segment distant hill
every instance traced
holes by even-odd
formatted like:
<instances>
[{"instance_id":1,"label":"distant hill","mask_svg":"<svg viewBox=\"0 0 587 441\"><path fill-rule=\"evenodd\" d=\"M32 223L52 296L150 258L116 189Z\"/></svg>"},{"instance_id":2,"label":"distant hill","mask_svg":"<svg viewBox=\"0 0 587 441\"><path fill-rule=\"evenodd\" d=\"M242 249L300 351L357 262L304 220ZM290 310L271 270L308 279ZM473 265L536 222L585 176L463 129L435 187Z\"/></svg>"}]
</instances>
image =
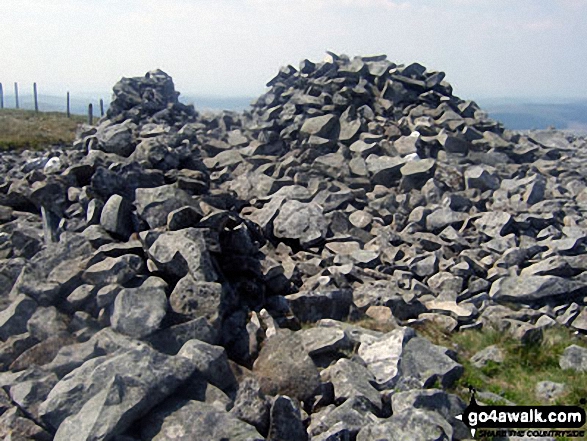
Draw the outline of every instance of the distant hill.
<instances>
[{"instance_id":1,"label":"distant hill","mask_svg":"<svg viewBox=\"0 0 587 441\"><path fill-rule=\"evenodd\" d=\"M587 133L587 99L579 100L531 100L508 98L486 98L475 100L492 118L502 122L507 129L518 130L544 129L553 126L558 129L569 130L580 133ZM185 104L194 104L197 111L218 111L222 110L241 111L249 109L256 97L231 97L196 95L185 95L181 94L179 98ZM89 102L93 104L95 117L100 117L99 101L102 97L106 111L111 97L109 92L102 95L98 93L77 95L72 93L70 99L70 106L72 114L87 115ZM41 95L39 97L39 106L41 111L51 111L66 112L66 96ZM34 109L34 103L32 95L19 95L20 109ZM14 108L14 95L4 95L5 108Z\"/></svg>"},{"instance_id":2,"label":"distant hill","mask_svg":"<svg viewBox=\"0 0 587 441\"><path fill-rule=\"evenodd\" d=\"M518 130L544 129L550 126L563 130L568 130L580 133L587 133L587 100L567 101L542 102L495 98L496 99L475 100L492 118L502 122L507 129Z\"/></svg>"},{"instance_id":3,"label":"distant hill","mask_svg":"<svg viewBox=\"0 0 587 441\"><path fill-rule=\"evenodd\" d=\"M81 115L87 115L88 109L88 105L92 103L94 110L94 116L100 117L100 112L99 103L101 97L104 100L105 112L108 107L110 100L109 94L102 97L97 94L95 96L85 95L76 95L72 93L70 96L70 110L72 114ZM39 110L43 112L66 112L67 107L66 100L66 93L61 96L39 94L38 98L39 104ZM34 110L34 99L32 95L27 95L19 94L19 108L25 110ZM14 95L8 95L4 94L4 107L8 109L15 109L15 104Z\"/></svg>"}]
</instances>

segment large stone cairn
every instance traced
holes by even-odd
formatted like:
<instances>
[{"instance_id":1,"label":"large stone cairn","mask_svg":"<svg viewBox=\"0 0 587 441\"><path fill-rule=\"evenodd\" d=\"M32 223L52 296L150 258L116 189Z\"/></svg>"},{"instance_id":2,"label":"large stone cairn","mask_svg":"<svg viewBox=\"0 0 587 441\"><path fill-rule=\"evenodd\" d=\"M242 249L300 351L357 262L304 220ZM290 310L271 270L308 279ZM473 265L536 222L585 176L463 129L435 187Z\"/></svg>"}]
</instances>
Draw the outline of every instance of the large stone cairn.
<instances>
[{"instance_id":1,"label":"large stone cairn","mask_svg":"<svg viewBox=\"0 0 587 441\"><path fill-rule=\"evenodd\" d=\"M464 373L456 351L434 345L414 331L430 322L448 332L491 327L511 334L524 344L539 341L545 328L557 324L587 332L586 238L587 182L585 139L553 131L508 132L472 102L455 97L442 72L428 72L421 64L397 65L380 56L350 58L329 53L325 61L282 68L259 99L245 112L200 113L179 102L171 77L159 70L117 82L110 110L96 127L84 126L73 146L43 152L3 153L0 161L0 431L4 439L71 440L203 440L466 439L471 435L455 417L463 411L464 401L447 392ZM578 346L570 347L562 364L587 370L587 357ZM373 331L359 325L367 320L390 332Z\"/></svg>"}]
</instances>

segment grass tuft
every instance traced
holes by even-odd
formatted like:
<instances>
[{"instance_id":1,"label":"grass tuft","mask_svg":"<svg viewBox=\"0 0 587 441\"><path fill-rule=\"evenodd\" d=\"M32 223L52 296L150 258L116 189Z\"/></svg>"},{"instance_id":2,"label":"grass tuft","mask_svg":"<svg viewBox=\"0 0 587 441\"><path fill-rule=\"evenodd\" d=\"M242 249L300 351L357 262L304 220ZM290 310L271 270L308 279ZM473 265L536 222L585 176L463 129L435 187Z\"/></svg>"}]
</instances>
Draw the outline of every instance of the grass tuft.
<instances>
[{"instance_id":1,"label":"grass tuft","mask_svg":"<svg viewBox=\"0 0 587 441\"><path fill-rule=\"evenodd\" d=\"M30 150L40 150L56 145L67 145L72 143L75 138L76 128L86 120L83 116L73 115L68 119L65 113L55 112L36 112L28 110L14 109L0 109L0 151L32 149Z\"/></svg>"}]
</instances>

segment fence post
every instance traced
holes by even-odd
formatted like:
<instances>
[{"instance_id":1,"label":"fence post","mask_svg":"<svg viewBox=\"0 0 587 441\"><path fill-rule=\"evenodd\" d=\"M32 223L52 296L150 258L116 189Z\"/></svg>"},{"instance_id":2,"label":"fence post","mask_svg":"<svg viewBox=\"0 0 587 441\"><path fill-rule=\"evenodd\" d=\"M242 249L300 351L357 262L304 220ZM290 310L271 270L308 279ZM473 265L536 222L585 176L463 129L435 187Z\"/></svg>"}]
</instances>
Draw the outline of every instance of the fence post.
<instances>
[{"instance_id":1,"label":"fence post","mask_svg":"<svg viewBox=\"0 0 587 441\"><path fill-rule=\"evenodd\" d=\"M89 125L93 125L93 106L91 102L88 106L88 123Z\"/></svg>"},{"instance_id":2,"label":"fence post","mask_svg":"<svg viewBox=\"0 0 587 441\"><path fill-rule=\"evenodd\" d=\"M35 112L39 113L38 112L39 110L38 103L37 86L37 85L36 81L33 85L34 96Z\"/></svg>"},{"instance_id":3,"label":"fence post","mask_svg":"<svg viewBox=\"0 0 587 441\"><path fill-rule=\"evenodd\" d=\"M67 118L70 118L70 93L68 90L67 95L67 111L66 109L67 114Z\"/></svg>"},{"instance_id":4,"label":"fence post","mask_svg":"<svg viewBox=\"0 0 587 441\"><path fill-rule=\"evenodd\" d=\"M18 87L18 83L16 82L14 83L15 97L15 105L16 109L19 109L19 104Z\"/></svg>"},{"instance_id":5,"label":"fence post","mask_svg":"<svg viewBox=\"0 0 587 441\"><path fill-rule=\"evenodd\" d=\"M104 104L103 99L100 99L100 109L101 117L104 117Z\"/></svg>"},{"instance_id":6,"label":"fence post","mask_svg":"<svg viewBox=\"0 0 587 441\"><path fill-rule=\"evenodd\" d=\"M4 101L3 90L2 83L0 83L0 109L3 109L4 107Z\"/></svg>"}]
</instances>

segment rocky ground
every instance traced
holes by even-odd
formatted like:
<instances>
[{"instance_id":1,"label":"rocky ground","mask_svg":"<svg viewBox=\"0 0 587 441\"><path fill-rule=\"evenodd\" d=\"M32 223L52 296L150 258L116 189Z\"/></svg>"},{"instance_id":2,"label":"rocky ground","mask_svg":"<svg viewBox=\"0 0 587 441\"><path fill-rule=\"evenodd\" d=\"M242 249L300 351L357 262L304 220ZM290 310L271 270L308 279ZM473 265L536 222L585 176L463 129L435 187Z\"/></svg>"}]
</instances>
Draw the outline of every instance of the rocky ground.
<instances>
[{"instance_id":1,"label":"rocky ground","mask_svg":"<svg viewBox=\"0 0 587 441\"><path fill-rule=\"evenodd\" d=\"M96 127L85 127L71 147L45 152L3 153L0 160L0 430L4 439L19 440L322 440L460 440L470 438L470 431L456 418L466 404L449 391L464 373L455 350L435 345L415 332L416 325L431 323L447 332L494 327L528 344L541 340L543 330L557 324L587 333L587 164L587 140L552 131L510 133L471 102L455 97L442 72L429 72L421 65L398 66L381 56L351 58L329 54L326 61L282 68L250 110L243 113L200 114L192 107L179 104L171 77L159 70L115 84L112 106ZM563 368L587 371L587 349L571 345L560 360ZM374 331L358 325L366 319L384 325L389 332ZM475 362L499 356L487 350Z\"/></svg>"}]
</instances>

